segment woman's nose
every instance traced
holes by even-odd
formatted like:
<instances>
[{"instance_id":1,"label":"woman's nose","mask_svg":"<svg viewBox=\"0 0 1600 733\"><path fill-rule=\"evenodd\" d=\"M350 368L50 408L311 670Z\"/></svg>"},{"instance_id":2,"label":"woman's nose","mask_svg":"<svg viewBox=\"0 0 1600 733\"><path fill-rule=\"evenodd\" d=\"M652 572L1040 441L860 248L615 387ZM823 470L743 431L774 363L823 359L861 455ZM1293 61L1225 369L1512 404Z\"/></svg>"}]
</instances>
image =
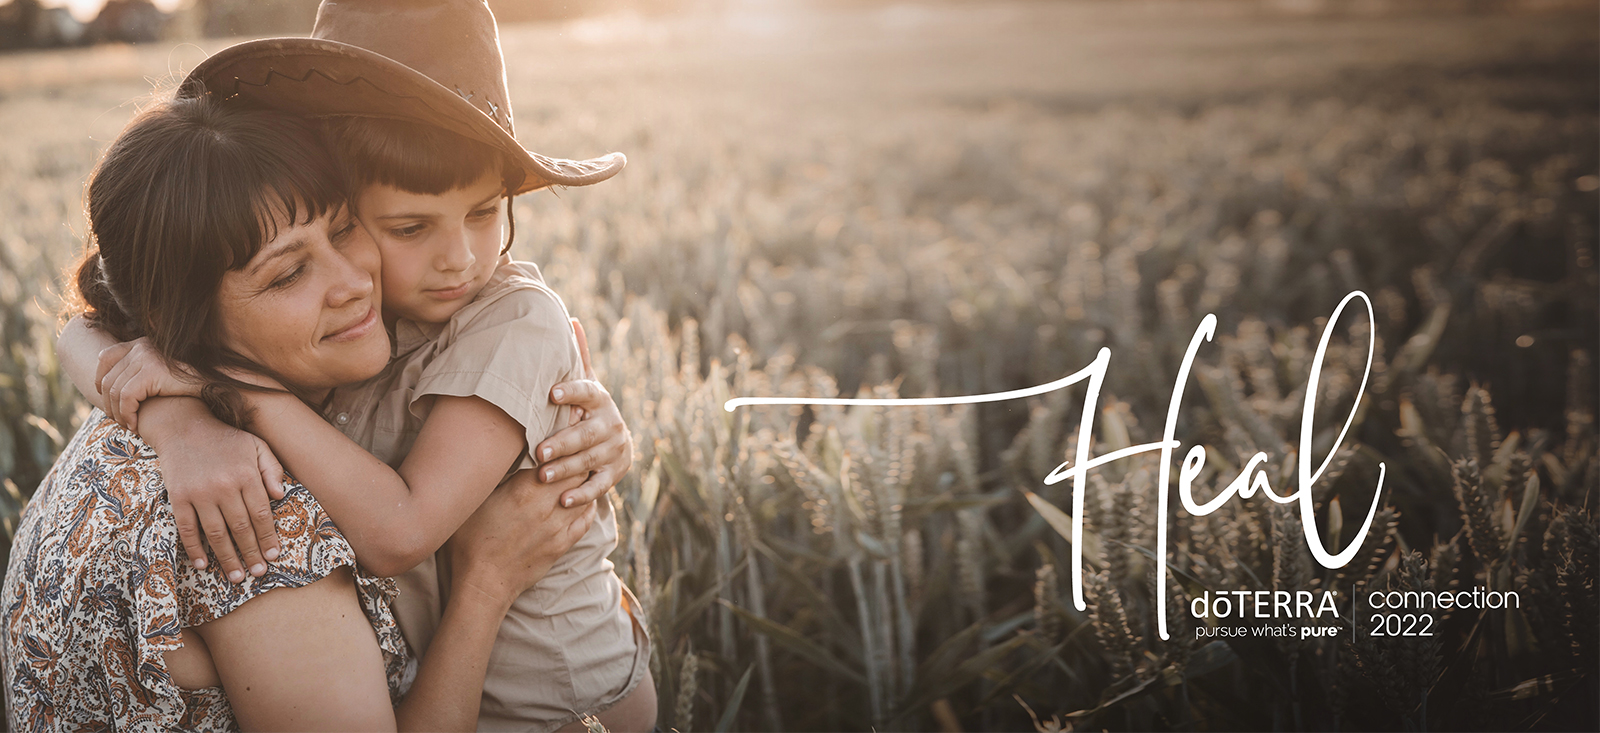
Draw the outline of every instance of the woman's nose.
<instances>
[{"instance_id":1,"label":"woman's nose","mask_svg":"<svg viewBox=\"0 0 1600 733\"><path fill-rule=\"evenodd\" d=\"M375 284L373 274L359 259L360 251L355 249L347 249L336 253L333 258L336 275L328 291L328 304L333 307L342 306L352 301L370 297L374 293Z\"/></svg>"}]
</instances>

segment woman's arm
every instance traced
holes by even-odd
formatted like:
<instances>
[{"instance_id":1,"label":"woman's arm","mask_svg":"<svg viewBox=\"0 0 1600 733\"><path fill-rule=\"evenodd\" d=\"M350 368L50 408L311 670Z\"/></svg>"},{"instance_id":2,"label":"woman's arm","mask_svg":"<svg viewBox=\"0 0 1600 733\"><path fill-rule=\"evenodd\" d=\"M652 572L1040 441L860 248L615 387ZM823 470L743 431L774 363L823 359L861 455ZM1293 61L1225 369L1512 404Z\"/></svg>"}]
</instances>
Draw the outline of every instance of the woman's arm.
<instances>
[{"instance_id":1,"label":"woman's arm","mask_svg":"<svg viewBox=\"0 0 1600 733\"><path fill-rule=\"evenodd\" d=\"M302 588L280 588L260 595L220 618L195 628L206 644L239 723L244 730L396 730L395 714L390 705L383 658L371 625L360 607L350 572L344 568Z\"/></svg>"},{"instance_id":2,"label":"woman's arm","mask_svg":"<svg viewBox=\"0 0 1600 733\"><path fill-rule=\"evenodd\" d=\"M344 569L303 588L271 590L197 629L206 643L238 720L245 729L345 730L474 730L489 656L500 623L513 600L536 581L587 531L596 511L591 503L570 510L554 506L553 495L529 479L513 479L490 495L451 544L452 566L459 568L439 630L421 663L416 681L398 709L390 709L383 662L372 627L360 608L349 572Z\"/></svg>"}]
</instances>

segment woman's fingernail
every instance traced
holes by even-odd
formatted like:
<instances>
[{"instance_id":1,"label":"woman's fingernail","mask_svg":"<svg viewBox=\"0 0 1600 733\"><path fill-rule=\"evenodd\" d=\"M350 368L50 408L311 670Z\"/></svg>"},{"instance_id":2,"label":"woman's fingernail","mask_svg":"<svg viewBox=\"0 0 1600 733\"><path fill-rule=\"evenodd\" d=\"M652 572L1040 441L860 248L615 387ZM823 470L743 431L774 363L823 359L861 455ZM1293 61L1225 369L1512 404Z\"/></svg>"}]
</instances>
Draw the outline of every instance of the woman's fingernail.
<instances>
[{"instance_id":1,"label":"woman's fingernail","mask_svg":"<svg viewBox=\"0 0 1600 733\"><path fill-rule=\"evenodd\" d=\"M269 548L264 554L266 559L269 561L275 561L279 555L279 550L276 548Z\"/></svg>"},{"instance_id":2,"label":"woman's fingernail","mask_svg":"<svg viewBox=\"0 0 1600 733\"><path fill-rule=\"evenodd\" d=\"M549 447L545 447L542 452L543 459L547 461L551 459L553 453L553 449Z\"/></svg>"},{"instance_id":3,"label":"woman's fingernail","mask_svg":"<svg viewBox=\"0 0 1600 733\"><path fill-rule=\"evenodd\" d=\"M228 576L231 582L238 583L244 579L244 572L236 570L229 573Z\"/></svg>"},{"instance_id":4,"label":"woman's fingernail","mask_svg":"<svg viewBox=\"0 0 1600 733\"><path fill-rule=\"evenodd\" d=\"M573 505L573 500L570 496L563 499L563 506L569 508Z\"/></svg>"},{"instance_id":5,"label":"woman's fingernail","mask_svg":"<svg viewBox=\"0 0 1600 733\"><path fill-rule=\"evenodd\" d=\"M548 469L545 473L545 481L552 481L554 477L554 473L553 469Z\"/></svg>"},{"instance_id":6,"label":"woman's fingernail","mask_svg":"<svg viewBox=\"0 0 1600 733\"><path fill-rule=\"evenodd\" d=\"M259 577L264 575L266 569L264 564L257 563L250 568L250 574Z\"/></svg>"},{"instance_id":7,"label":"woman's fingernail","mask_svg":"<svg viewBox=\"0 0 1600 733\"><path fill-rule=\"evenodd\" d=\"M198 558L193 561L194 568L202 570L207 567L207 563L206 559L202 558Z\"/></svg>"},{"instance_id":8,"label":"woman's fingernail","mask_svg":"<svg viewBox=\"0 0 1600 733\"><path fill-rule=\"evenodd\" d=\"M562 399L564 395L564 391L559 388L553 389L553 399L558 400Z\"/></svg>"}]
</instances>

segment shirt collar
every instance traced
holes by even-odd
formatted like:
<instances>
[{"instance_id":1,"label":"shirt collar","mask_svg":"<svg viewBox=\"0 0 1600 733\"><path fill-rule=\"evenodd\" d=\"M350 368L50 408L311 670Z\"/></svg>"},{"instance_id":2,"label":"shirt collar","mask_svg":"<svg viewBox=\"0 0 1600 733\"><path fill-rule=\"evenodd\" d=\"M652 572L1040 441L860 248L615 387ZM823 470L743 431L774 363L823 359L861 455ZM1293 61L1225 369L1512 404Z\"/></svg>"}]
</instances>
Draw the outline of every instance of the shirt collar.
<instances>
[{"instance_id":1,"label":"shirt collar","mask_svg":"<svg viewBox=\"0 0 1600 733\"><path fill-rule=\"evenodd\" d=\"M421 323L402 318L396 322L391 341L392 345L391 359L395 359L405 356L423 345L436 339L444 329L445 324L439 323Z\"/></svg>"}]
</instances>

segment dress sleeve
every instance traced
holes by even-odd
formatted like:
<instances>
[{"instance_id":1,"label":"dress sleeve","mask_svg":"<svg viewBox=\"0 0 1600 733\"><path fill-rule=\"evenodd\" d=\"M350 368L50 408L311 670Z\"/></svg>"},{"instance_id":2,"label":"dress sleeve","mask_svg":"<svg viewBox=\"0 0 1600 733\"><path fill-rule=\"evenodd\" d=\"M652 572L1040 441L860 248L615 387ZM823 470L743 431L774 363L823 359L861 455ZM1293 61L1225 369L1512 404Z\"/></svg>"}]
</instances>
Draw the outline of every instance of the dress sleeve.
<instances>
[{"instance_id":1,"label":"dress sleeve","mask_svg":"<svg viewBox=\"0 0 1600 733\"><path fill-rule=\"evenodd\" d=\"M285 497L272 503L276 528L280 541L280 554L261 578L249 577L242 583L230 583L223 575L219 562L208 548L208 567L204 570L195 569L180 545L176 546L172 575L158 574L173 579L176 592L166 596L178 600L174 615L182 627L198 626L228 614L255 597L275 589L305 587L346 566L351 569L361 606L372 626L383 654L391 695L397 703L401 692L399 685L409 651L397 625L391 608L397 594L393 579L371 576L358 566L353 549L311 493L288 476L288 488ZM172 618L162 613L140 613L140 619ZM176 537L176 525L158 534L164 537ZM170 506L161 502L167 516L171 516Z\"/></svg>"},{"instance_id":2,"label":"dress sleeve","mask_svg":"<svg viewBox=\"0 0 1600 733\"><path fill-rule=\"evenodd\" d=\"M421 415L417 401L431 395L484 398L524 427L527 445L517 468L532 468L536 463L527 452L566 422L570 408L549 402L549 390L556 384L582 375L581 360L565 306L554 292L540 284L526 283L501 293L462 322L453 322L442 336L443 350L425 369L411 398L411 413Z\"/></svg>"},{"instance_id":3,"label":"dress sleeve","mask_svg":"<svg viewBox=\"0 0 1600 733\"><path fill-rule=\"evenodd\" d=\"M399 695L408 652L389 607L394 593L392 581L374 579L356 567L354 552L310 493L296 483L272 506L283 550L266 575L236 585L226 581L213 557L208 570L196 570L182 547L155 451L97 410L91 413L40 485L21 518L4 591L5 616L0 635L6 648L5 685L13 727L44 731L76 727L126 730L237 729L222 689L179 690L167 670L164 653L180 647L183 629L210 622L273 589L308 585L345 565L353 568L360 601L382 649L392 698Z\"/></svg>"}]
</instances>

